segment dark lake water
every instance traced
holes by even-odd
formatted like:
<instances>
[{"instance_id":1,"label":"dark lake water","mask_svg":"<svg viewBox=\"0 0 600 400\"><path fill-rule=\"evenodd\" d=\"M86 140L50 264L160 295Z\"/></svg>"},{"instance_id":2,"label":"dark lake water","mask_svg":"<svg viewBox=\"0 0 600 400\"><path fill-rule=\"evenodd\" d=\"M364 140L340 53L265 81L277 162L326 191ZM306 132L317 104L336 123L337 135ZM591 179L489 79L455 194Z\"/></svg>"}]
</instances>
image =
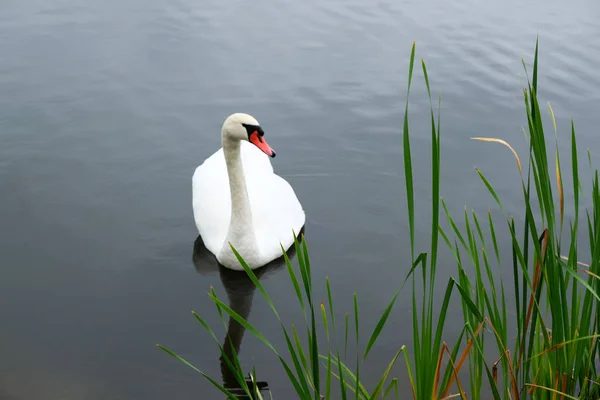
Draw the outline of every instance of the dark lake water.
<instances>
[{"instance_id":1,"label":"dark lake water","mask_svg":"<svg viewBox=\"0 0 600 400\"><path fill-rule=\"evenodd\" d=\"M417 57L426 59L434 93L442 93L442 193L452 211L459 214L465 205L482 213L495 205L473 170L480 167L494 184L509 212L520 212L521 196L512 154L501 146L470 141L473 136L502 136L524 154L522 91L526 81L520 59L531 62L537 33L540 37L541 98L551 103L557 116L561 148L568 143L568 118L575 118L581 148L597 149L600 143L597 127L600 102L600 3L592 0L520 2L381 0L286 1L148 0L6 0L0 4L0 399L107 399L222 398L201 376L154 348L158 342L187 357L208 374L220 379L218 348L189 311L204 315L221 339L225 331L207 294L211 286L227 300L226 283L231 297L244 307L249 288L234 284L209 265L195 266L191 258L197 234L191 208L191 179L194 168L220 146L220 127L225 117L240 110L258 117L279 157L273 160L274 169L292 184L307 213L306 235L311 254L317 299L325 299L324 278L330 277L339 311L351 311L351 294L358 293L365 339L409 269L410 260L401 148L401 129L411 42L417 41ZM430 187L428 105L420 70L416 71L410 111L417 200L417 239L421 251L428 245ZM412 341L409 289L404 291L362 377L372 384L397 348ZM255 365L278 399L294 398L274 355L247 332L241 348L244 365ZM287 324L303 322L286 270L273 270L262 278ZM249 320L283 350L279 324L263 299L255 293ZM462 327L461 314L452 314L446 330L449 342ZM441 259L439 275L443 284L456 271L450 259Z\"/></svg>"}]
</instances>

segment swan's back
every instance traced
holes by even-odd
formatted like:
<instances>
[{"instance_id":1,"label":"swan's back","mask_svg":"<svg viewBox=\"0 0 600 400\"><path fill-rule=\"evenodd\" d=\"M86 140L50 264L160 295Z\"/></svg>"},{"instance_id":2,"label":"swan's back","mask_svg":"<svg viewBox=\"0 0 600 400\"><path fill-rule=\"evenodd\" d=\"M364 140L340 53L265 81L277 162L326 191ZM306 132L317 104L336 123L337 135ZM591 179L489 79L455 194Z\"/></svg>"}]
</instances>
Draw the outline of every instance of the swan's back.
<instances>
[{"instance_id":1,"label":"swan's back","mask_svg":"<svg viewBox=\"0 0 600 400\"><path fill-rule=\"evenodd\" d=\"M305 214L292 188L287 181L276 175L268 157L252 144L241 141L241 156L253 218L254 228L261 260L266 263L282 255L280 244L287 250L294 241L293 232L299 233L305 222ZM229 183L223 149L219 149L195 170L193 177L193 208L196 225L207 249L216 255L220 252L228 232L231 215L231 201Z\"/></svg>"}]
</instances>

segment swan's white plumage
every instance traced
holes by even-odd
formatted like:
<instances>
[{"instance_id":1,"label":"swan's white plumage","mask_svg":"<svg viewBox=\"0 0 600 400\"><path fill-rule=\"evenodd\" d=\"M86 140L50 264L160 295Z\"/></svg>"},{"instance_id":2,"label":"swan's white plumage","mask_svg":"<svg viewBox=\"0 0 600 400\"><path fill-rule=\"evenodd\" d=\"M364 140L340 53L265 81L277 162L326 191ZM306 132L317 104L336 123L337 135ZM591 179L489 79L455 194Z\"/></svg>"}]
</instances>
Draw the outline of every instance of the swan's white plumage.
<instances>
[{"instance_id":1,"label":"swan's white plumage","mask_svg":"<svg viewBox=\"0 0 600 400\"><path fill-rule=\"evenodd\" d=\"M281 245L286 250L294 243L293 231L297 234L305 224L305 214L290 184L282 178L274 173L269 157L248 141L240 141L240 152L252 215L253 228L257 244L252 261L249 266L254 269L266 264L282 255ZM231 213L231 198L229 180L223 148L221 148L203 162L195 171L193 178L193 208L195 223L207 249L218 257L224 245L228 232ZM218 260L227 268L242 270L242 266L228 258Z\"/></svg>"}]
</instances>

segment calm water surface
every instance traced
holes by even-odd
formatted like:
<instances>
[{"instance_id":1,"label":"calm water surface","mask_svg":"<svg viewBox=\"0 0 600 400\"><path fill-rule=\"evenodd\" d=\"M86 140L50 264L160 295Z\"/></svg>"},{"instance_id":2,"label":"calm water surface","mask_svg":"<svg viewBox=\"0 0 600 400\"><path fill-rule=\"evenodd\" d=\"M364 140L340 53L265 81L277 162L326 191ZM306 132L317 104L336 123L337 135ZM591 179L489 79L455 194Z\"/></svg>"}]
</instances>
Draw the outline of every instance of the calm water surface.
<instances>
[{"instance_id":1,"label":"calm water surface","mask_svg":"<svg viewBox=\"0 0 600 400\"><path fill-rule=\"evenodd\" d=\"M600 3L590 0L517 2L382 0L283 1L97 0L7 0L0 5L0 337L0 399L106 399L221 398L206 381L153 346L161 343L184 355L209 374L219 379L218 348L189 312L195 309L213 325L220 339L226 332L206 295L212 285L222 297L250 313L250 319L277 347L284 345L277 322L263 299L242 283L219 272L210 262L192 262L196 232L191 211L191 178L194 168L220 146L220 125L230 112L245 111L258 117L278 154L273 167L292 184L307 213L306 233L310 247L318 299L324 299L324 276L330 276L338 308L350 311L351 294L358 293L365 338L408 270L409 256L400 137L409 53L412 42L417 41L417 56L427 59L434 92L442 92L443 195L455 213L466 205L484 213L493 204L473 171L479 166L494 183L509 212L519 211L520 194L512 156L503 147L470 141L472 136L500 136L524 152L522 92L525 80L520 58L530 62L537 32L541 42L541 97L552 102L564 146L570 116L576 120L581 148L598 148L600 33ZM427 245L429 188L427 102L419 71L410 107L418 200L417 237L423 251ZM405 290L363 376L372 383L395 348L411 344L409 291ZM280 400L294 397L274 356L247 332L241 347L244 366L255 366ZM303 322L285 271L273 269L261 277L288 324ZM442 284L454 273L451 262L442 258L439 271ZM449 342L462 327L461 318L451 318L447 331Z\"/></svg>"}]
</instances>

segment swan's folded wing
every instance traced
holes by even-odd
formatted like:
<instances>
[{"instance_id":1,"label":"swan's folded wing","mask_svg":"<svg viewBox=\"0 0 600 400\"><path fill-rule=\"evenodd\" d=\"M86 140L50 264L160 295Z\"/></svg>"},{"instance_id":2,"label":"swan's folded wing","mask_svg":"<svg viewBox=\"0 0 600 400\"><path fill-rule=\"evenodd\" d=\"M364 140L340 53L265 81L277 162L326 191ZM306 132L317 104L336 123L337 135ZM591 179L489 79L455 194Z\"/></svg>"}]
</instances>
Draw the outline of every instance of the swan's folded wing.
<instances>
[{"instance_id":1,"label":"swan's folded wing","mask_svg":"<svg viewBox=\"0 0 600 400\"><path fill-rule=\"evenodd\" d=\"M222 148L207 159L195 170L192 180L193 198L193 212L196 225L207 249L216 255L221 249L226 236L230 220L231 204L228 179Z\"/></svg>"},{"instance_id":2,"label":"swan's folded wing","mask_svg":"<svg viewBox=\"0 0 600 400\"><path fill-rule=\"evenodd\" d=\"M305 224L305 213L292 187L286 180L275 174L269 176L262 176L262 181L248 186L253 189L249 193L253 211L253 217L257 240L262 257L272 260L282 256L281 245L287 251L294 241L294 233L297 235Z\"/></svg>"}]
</instances>

